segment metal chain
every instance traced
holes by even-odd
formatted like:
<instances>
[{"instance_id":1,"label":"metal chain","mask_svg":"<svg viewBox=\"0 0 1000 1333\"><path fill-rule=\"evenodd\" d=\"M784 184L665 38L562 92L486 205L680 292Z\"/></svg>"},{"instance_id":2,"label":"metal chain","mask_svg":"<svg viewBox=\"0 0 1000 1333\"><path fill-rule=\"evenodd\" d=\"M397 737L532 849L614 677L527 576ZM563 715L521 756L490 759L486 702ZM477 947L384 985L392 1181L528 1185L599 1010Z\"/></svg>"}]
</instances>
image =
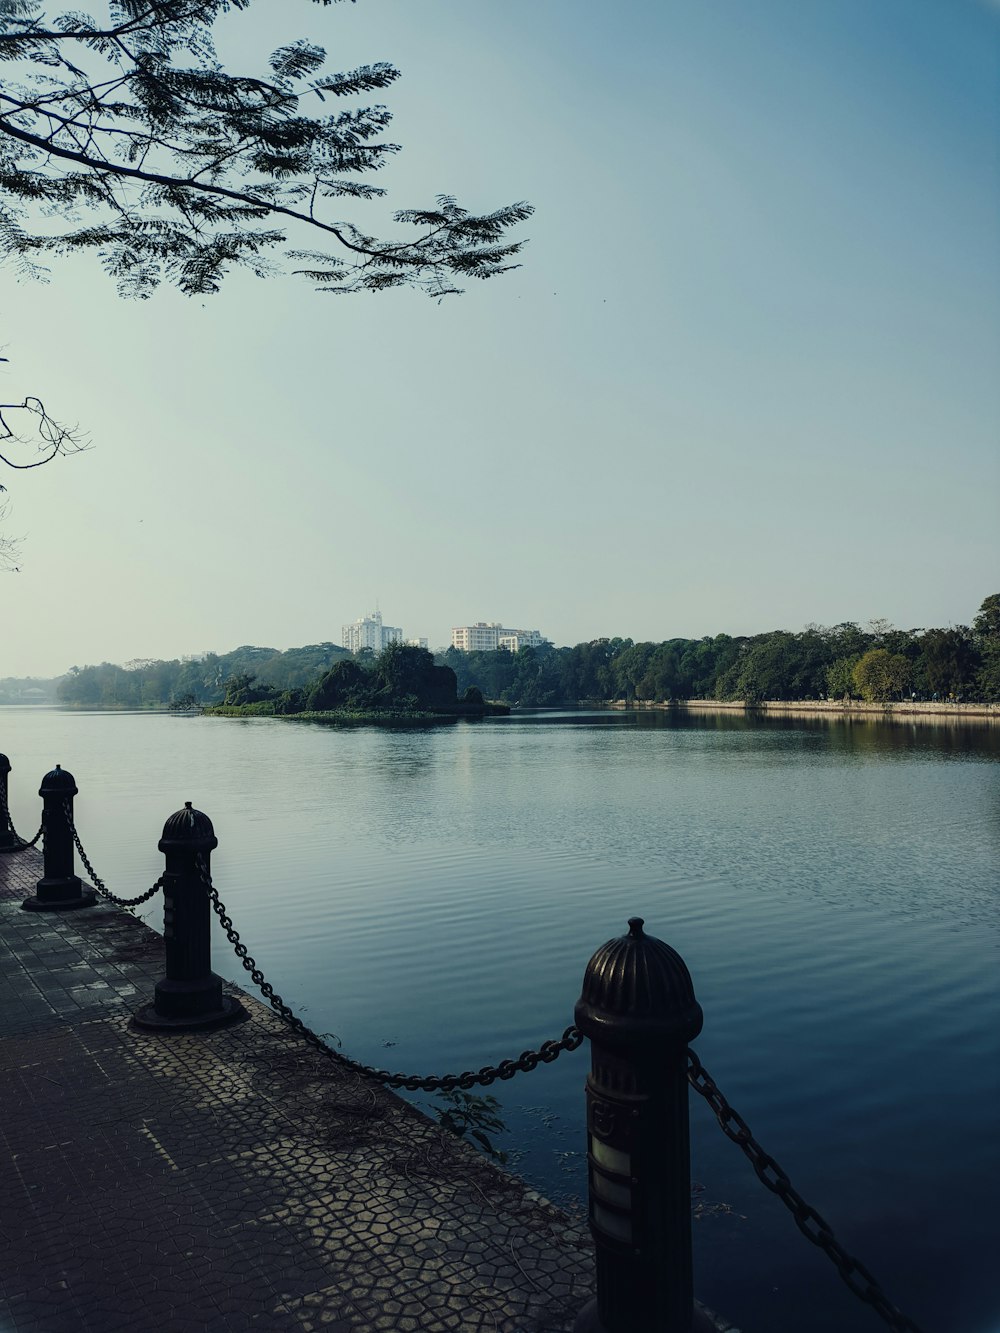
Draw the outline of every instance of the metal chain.
<instances>
[{"instance_id":1,"label":"metal chain","mask_svg":"<svg viewBox=\"0 0 1000 1333\"><path fill-rule=\"evenodd\" d=\"M891 1303L868 1268L842 1248L829 1224L795 1189L785 1171L758 1143L744 1118L732 1107L693 1050L688 1050L688 1084L709 1103L725 1135L744 1151L760 1181L785 1204L802 1234L826 1254L851 1292L870 1306L897 1333L922 1333L922 1329ZM503 1059L500 1064L458 1074L428 1075L394 1073L355 1061L331 1047L296 1015L268 981L243 942L214 885L203 856L196 858L199 874L219 921L243 966L268 1003L307 1043L337 1064L392 1088L430 1092L465 1090L511 1079L519 1072L530 1072L541 1063L550 1064L564 1051L577 1050L585 1038L575 1025L567 1026L560 1039L544 1041L537 1051L527 1050L515 1059ZM102 895L121 906L135 906L151 898L164 884L163 876L144 894L130 901L112 894L95 873L76 831L68 799L65 807L74 842L95 886Z\"/></svg>"},{"instance_id":2,"label":"metal chain","mask_svg":"<svg viewBox=\"0 0 1000 1333\"><path fill-rule=\"evenodd\" d=\"M516 1060L506 1059L495 1065L464 1073L426 1076L391 1072L360 1063L335 1050L298 1018L266 979L238 933L219 896L203 858L199 856L197 860L200 876L222 926L240 961L273 1009L309 1044L336 1063L392 1088L428 1092L468 1090L475 1086L488 1086L497 1080L507 1081L519 1072L530 1072L540 1063L550 1064L564 1051L576 1050L582 1043L584 1035L573 1025L566 1028L560 1039L544 1041L537 1051L524 1051Z\"/></svg>"},{"instance_id":3,"label":"metal chain","mask_svg":"<svg viewBox=\"0 0 1000 1333\"><path fill-rule=\"evenodd\" d=\"M93 885L102 896L118 906L127 908L138 906L152 898L163 886L165 876L161 876L146 892L132 899L121 898L110 891L105 884L97 875L83 847L72 816L72 807L68 798L64 803L64 810L74 843Z\"/></svg>"},{"instance_id":4,"label":"metal chain","mask_svg":"<svg viewBox=\"0 0 1000 1333\"><path fill-rule=\"evenodd\" d=\"M22 851L36 845L44 830L44 818L34 837L29 841L25 840L17 833L10 815L5 792L0 792L0 819L3 829L10 832L17 841L15 846L0 849L0 853L10 853Z\"/></svg>"},{"instance_id":5,"label":"metal chain","mask_svg":"<svg viewBox=\"0 0 1000 1333\"><path fill-rule=\"evenodd\" d=\"M848 1254L837 1240L828 1222L795 1190L786 1172L758 1143L746 1122L730 1105L693 1050L688 1049L688 1084L710 1104L725 1135L740 1147L749 1160L761 1182L785 1204L802 1234L826 1254L849 1289L860 1299L869 1304L896 1333L921 1333L921 1329L890 1302L869 1270L855 1258Z\"/></svg>"}]
</instances>

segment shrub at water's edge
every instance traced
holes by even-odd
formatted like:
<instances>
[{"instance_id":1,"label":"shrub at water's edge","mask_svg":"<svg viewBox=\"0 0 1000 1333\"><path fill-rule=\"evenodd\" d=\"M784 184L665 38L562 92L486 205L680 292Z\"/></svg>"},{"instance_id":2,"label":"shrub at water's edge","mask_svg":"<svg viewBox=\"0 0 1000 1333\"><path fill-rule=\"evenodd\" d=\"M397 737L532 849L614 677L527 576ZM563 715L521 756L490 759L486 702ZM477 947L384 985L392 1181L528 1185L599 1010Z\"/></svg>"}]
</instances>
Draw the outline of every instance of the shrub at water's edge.
<instances>
[{"instance_id":1,"label":"shrub at water's edge","mask_svg":"<svg viewBox=\"0 0 1000 1333\"><path fill-rule=\"evenodd\" d=\"M276 711L273 703L259 702L245 705L218 705L200 710L203 715L225 717L264 717L279 718L291 721L324 722L352 722L387 721L439 722L465 718L479 718L491 716L507 716L510 712L510 705L488 702L477 708L464 707L460 701L453 709L441 709L433 711L412 710L359 710L343 709L319 711L311 710L293 713Z\"/></svg>"}]
</instances>

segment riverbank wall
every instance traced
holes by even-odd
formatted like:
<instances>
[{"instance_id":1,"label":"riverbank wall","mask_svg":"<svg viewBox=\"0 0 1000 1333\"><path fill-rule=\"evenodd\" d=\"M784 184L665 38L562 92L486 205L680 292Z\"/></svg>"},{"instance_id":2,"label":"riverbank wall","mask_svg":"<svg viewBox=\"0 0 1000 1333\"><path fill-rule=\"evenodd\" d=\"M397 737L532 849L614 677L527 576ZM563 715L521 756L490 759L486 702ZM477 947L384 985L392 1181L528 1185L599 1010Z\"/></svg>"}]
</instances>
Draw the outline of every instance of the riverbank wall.
<instances>
[{"instance_id":1,"label":"riverbank wall","mask_svg":"<svg viewBox=\"0 0 1000 1333\"><path fill-rule=\"evenodd\" d=\"M765 716L791 716L876 721L935 722L944 724L967 723L1000 724L1000 703L912 702L868 703L863 701L819 700L788 701L772 700L748 704L744 701L690 700L662 702L640 701L608 701L601 706L616 710L641 710L725 714L757 714Z\"/></svg>"}]
</instances>

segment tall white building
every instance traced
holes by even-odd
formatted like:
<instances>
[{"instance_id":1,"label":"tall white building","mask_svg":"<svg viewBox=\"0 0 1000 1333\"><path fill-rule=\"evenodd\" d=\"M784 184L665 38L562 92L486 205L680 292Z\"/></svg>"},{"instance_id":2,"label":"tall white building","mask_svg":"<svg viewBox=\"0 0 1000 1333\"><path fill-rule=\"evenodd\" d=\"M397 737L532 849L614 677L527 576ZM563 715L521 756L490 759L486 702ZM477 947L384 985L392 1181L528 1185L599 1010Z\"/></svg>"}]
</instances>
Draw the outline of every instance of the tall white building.
<instances>
[{"instance_id":1,"label":"tall white building","mask_svg":"<svg viewBox=\"0 0 1000 1333\"><path fill-rule=\"evenodd\" d=\"M384 625L380 611L376 610L369 615L342 627L342 645L350 651L356 653L363 648L369 648L378 654L390 643L403 640L403 632L401 628Z\"/></svg>"},{"instance_id":2,"label":"tall white building","mask_svg":"<svg viewBox=\"0 0 1000 1333\"><path fill-rule=\"evenodd\" d=\"M452 631L452 647L466 651L489 651L503 648L515 652L526 646L537 647L546 642L539 630L509 629L500 622L478 622L473 625L454 627Z\"/></svg>"}]
</instances>

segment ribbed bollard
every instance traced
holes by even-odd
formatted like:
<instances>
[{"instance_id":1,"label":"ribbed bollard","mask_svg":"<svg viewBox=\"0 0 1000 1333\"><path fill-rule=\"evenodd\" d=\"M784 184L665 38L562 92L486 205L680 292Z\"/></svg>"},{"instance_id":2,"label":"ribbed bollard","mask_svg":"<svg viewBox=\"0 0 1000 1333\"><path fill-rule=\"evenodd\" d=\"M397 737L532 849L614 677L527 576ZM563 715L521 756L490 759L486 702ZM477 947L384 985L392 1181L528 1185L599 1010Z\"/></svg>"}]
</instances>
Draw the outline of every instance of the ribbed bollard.
<instances>
[{"instance_id":1,"label":"ribbed bollard","mask_svg":"<svg viewBox=\"0 0 1000 1333\"><path fill-rule=\"evenodd\" d=\"M163 879L166 976L155 985L154 1002L136 1011L133 1022L141 1028L168 1031L212 1028L248 1017L240 1001L223 995L221 978L211 971L211 903L205 880L209 870L211 852L218 844L210 819L187 802L184 808L167 818L158 847L165 855L165 873Z\"/></svg>"},{"instance_id":2,"label":"ribbed bollard","mask_svg":"<svg viewBox=\"0 0 1000 1333\"><path fill-rule=\"evenodd\" d=\"M36 896L21 903L25 910L36 911L71 910L95 905L96 895L93 890L83 888L81 880L74 872L73 797L79 793L73 775L58 764L42 780L39 791L43 801L43 878L36 883Z\"/></svg>"},{"instance_id":3,"label":"ribbed bollard","mask_svg":"<svg viewBox=\"0 0 1000 1333\"><path fill-rule=\"evenodd\" d=\"M8 757L0 752L0 851L6 851L18 846L18 840L13 830L8 801L9 796L8 781L11 765Z\"/></svg>"},{"instance_id":4,"label":"ribbed bollard","mask_svg":"<svg viewBox=\"0 0 1000 1333\"><path fill-rule=\"evenodd\" d=\"M573 1333L686 1333L715 1327L693 1302L690 1167L686 1047L702 1029L702 1016L687 967L674 949L644 933L642 918L630 918L628 935L608 941L589 961L575 1012L576 1024L592 1044L592 1069L586 1081L590 1224L596 1247L597 1295L579 1314Z\"/></svg>"}]
</instances>

